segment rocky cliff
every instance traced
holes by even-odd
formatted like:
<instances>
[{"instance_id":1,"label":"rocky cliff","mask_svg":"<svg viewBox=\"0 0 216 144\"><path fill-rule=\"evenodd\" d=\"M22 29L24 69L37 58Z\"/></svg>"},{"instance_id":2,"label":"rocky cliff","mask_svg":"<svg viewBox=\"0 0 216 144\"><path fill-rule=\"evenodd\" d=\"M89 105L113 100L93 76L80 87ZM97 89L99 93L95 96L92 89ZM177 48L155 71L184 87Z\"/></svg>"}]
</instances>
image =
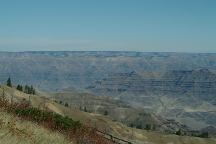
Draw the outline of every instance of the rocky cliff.
<instances>
[{"instance_id":1,"label":"rocky cliff","mask_svg":"<svg viewBox=\"0 0 216 144\"><path fill-rule=\"evenodd\" d=\"M147 109L154 112L167 118L175 119L190 126L194 128L202 128L209 125L213 125L216 126L216 107L215 103L216 97L215 98L216 88L216 74L207 69L199 69L195 70L172 70L167 72L160 77L155 78L155 77L150 78L150 77L147 78L133 71L129 73L118 73L110 75L100 81L96 81L94 85L88 88L91 92L100 95L106 95L118 97L120 99L126 101L132 105L141 107Z\"/></svg>"}]
</instances>

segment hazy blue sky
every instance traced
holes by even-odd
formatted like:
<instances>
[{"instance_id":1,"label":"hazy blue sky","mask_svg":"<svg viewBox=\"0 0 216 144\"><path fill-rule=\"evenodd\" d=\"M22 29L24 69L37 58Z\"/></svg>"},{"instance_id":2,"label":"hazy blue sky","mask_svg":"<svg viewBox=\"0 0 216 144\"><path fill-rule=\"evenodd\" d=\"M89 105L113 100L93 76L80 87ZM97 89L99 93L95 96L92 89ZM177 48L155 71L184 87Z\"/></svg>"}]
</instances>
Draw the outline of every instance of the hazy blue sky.
<instances>
[{"instance_id":1,"label":"hazy blue sky","mask_svg":"<svg viewBox=\"0 0 216 144\"><path fill-rule=\"evenodd\" d=\"M0 51L7 51L48 50L113 50L148 51L191 52L216 52L216 0L0 0Z\"/></svg>"}]
</instances>

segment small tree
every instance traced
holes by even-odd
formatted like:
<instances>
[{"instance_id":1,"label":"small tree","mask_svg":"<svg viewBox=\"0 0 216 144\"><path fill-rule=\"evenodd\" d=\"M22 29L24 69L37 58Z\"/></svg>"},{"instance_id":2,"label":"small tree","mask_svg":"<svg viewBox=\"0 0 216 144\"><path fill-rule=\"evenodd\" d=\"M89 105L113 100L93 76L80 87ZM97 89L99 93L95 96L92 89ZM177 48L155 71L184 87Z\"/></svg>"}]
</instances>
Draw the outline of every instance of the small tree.
<instances>
[{"instance_id":1,"label":"small tree","mask_svg":"<svg viewBox=\"0 0 216 144\"><path fill-rule=\"evenodd\" d=\"M146 124L145 130L151 130L151 124Z\"/></svg>"},{"instance_id":2,"label":"small tree","mask_svg":"<svg viewBox=\"0 0 216 144\"><path fill-rule=\"evenodd\" d=\"M107 114L108 116L108 111L106 109L104 112L105 117Z\"/></svg>"},{"instance_id":3,"label":"small tree","mask_svg":"<svg viewBox=\"0 0 216 144\"><path fill-rule=\"evenodd\" d=\"M84 108L84 112L87 112L87 108L85 106Z\"/></svg>"},{"instance_id":4,"label":"small tree","mask_svg":"<svg viewBox=\"0 0 216 144\"><path fill-rule=\"evenodd\" d=\"M133 127L132 128L135 126L133 125L135 124L131 123L130 122L129 127Z\"/></svg>"},{"instance_id":5,"label":"small tree","mask_svg":"<svg viewBox=\"0 0 216 144\"><path fill-rule=\"evenodd\" d=\"M198 136L204 138L208 138L209 136L208 132L203 132Z\"/></svg>"},{"instance_id":6,"label":"small tree","mask_svg":"<svg viewBox=\"0 0 216 144\"><path fill-rule=\"evenodd\" d=\"M67 102L65 103L65 107L68 107L69 106Z\"/></svg>"},{"instance_id":7,"label":"small tree","mask_svg":"<svg viewBox=\"0 0 216 144\"><path fill-rule=\"evenodd\" d=\"M7 81L7 85L8 87L12 87L12 85L10 77L9 77Z\"/></svg>"},{"instance_id":8,"label":"small tree","mask_svg":"<svg viewBox=\"0 0 216 144\"><path fill-rule=\"evenodd\" d=\"M25 85L24 90L24 92L28 94L29 89L28 91L29 88L28 85Z\"/></svg>"},{"instance_id":9,"label":"small tree","mask_svg":"<svg viewBox=\"0 0 216 144\"><path fill-rule=\"evenodd\" d=\"M136 125L137 130L138 129L142 129L143 128L141 124L137 124L139 125Z\"/></svg>"},{"instance_id":10,"label":"small tree","mask_svg":"<svg viewBox=\"0 0 216 144\"><path fill-rule=\"evenodd\" d=\"M181 129L179 129L176 133L176 135L182 135Z\"/></svg>"},{"instance_id":11,"label":"small tree","mask_svg":"<svg viewBox=\"0 0 216 144\"><path fill-rule=\"evenodd\" d=\"M36 93L34 87L32 93L34 96Z\"/></svg>"},{"instance_id":12,"label":"small tree","mask_svg":"<svg viewBox=\"0 0 216 144\"><path fill-rule=\"evenodd\" d=\"M17 85L16 89L19 90L20 90L20 85Z\"/></svg>"},{"instance_id":13,"label":"small tree","mask_svg":"<svg viewBox=\"0 0 216 144\"><path fill-rule=\"evenodd\" d=\"M23 91L23 87L24 86L20 85L20 91Z\"/></svg>"},{"instance_id":14,"label":"small tree","mask_svg":"<svg viewBox=\"0 0 216 144\"><path fill-rule=\"evenodd\" d=\"M20 91L23 91L23 89L22 85L20 85L18 84L16 89Z\"/></svg>"},{"instance_id":15,"label":"small tree","mask_svg":"<svg viewBox=\"0 0 216 144\"><path fill-rule=\"evenodd\" d=\"M33 94L34 93L34 89L32 85L31 84L30 90L30 94Z\"/></svg>"},{"instance_id":16,"label":"small tree","mask_svg":"<svg viewBox=\"0 0 216 144\"><path fill-rule=\"evenodd\" d=\"M25 85L24 89L24 93L31 94L35 95L36 93L36 92L33 86L31 85L32 86ZM21 86L22 91L23 89L22 84Z\"/></svg>"},{"instance_id":17,"label":"small tree","mask_svg":"<svg viewBox=\"0 0 216 144\"><path fill-rule=\"evenodd\" d=\"M153 123L152 130L156 130L156 125L154 124Z\"/></svg>"}]
</instances>

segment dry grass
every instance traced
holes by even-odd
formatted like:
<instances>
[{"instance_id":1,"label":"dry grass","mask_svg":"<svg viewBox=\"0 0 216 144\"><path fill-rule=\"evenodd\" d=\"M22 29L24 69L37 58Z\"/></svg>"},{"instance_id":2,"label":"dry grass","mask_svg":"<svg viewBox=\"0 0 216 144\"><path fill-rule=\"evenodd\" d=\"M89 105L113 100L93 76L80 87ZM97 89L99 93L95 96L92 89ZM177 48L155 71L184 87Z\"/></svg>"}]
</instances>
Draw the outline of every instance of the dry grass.
<instances>
[{"instance_id":1,"label":"dry grass","mask_svg":"<svg viewBox=\"0 0 216 144\"><path fill-rule=\"evenodd\" d=\"M20 102L16 102L10 103L8 99L7 97L6 99L6 92L5 94L3 90L2 96L0 98L0 109L4 112L6 112L14 115L14 117L18 117L20 119L26 122L26 120L28 121L35 122L39 125L55 132L55 131L60 133L64 135L67 139L74 142L78 144L112 144L112 142L107 140L102 136L98 134L97 135L96 129L89 127L80 124L79 121L75 121L68 117L66 117L50 111L46 108L41 109L37 108L33 108L29 103L28 101L24 100ZM24 140L31 143L36 143L36 141L33 137L34 133L31 131L27 131L28 129L22 128L24 129L20 129L15 121L16 120L7 121L1 120L0 123L3 130L3 125L6 129L7 127L7 132L2 135L3 139L5 136L10 135L14 136L18 139L18 143L22 143L24 142L19 142ZM52 143L56 143L55 139ZM51 143L50 139L48 143ZM43 134L44 132L40 133Z\"/></svg>"},{"instance_id":2,"label":"dry grass","mask_svg":"<svg viewBox=\"0 0 216 144\"><path fill-rule=\"evenodd\" d=\"M27 121L22 121L18 118L13 116L12 115L5 112L0 112L0 144L69 144L70 142L61 134L57 132L50 131L31 122Z\"/></svg>"},{"instance_id":3,"label":"dry grass","mask_svg":"<svg viewBox=\"0 0 216 144\"><path fill-rule=\"evenodd\" d=\"M34 107L42 106L44 101L49 109L61 114L71 116L74 120L78 120L84 123L92 123L89 125L93 127L95 126L101 130L105 130L109 133L113 134L113 135L121 138L130 140L136 144L216 144L216 139L209 139L183 136L169 135L164 134L150 131L148 132L144 130L133 129L126 126L122 124L111 120L104 116L95 114L82 112L77 109L68 108L58 104L48 99L44 100L44 99L38 96L32 96L32 103ZM31 127L35 127L36 131L32 133L38 135L33 135L33 139L34 138L42 139L38 142L43 144L47 143L51 143L49 142L63 144L69 142L61 134L54 132L49 131L36 125L31 123L31 122L23 122L25 126L28 123L30 123ZM28 99L28 95L22 93L10 88L5 88L8 96L12 94L16 97L20 99L24 98ZM80 131L79 138L73 143L84 143L83 140L88 141L89 136L90 137L94 138L95 135L83 135L82 131ZM0 144L8 144L4 142L6 141L1 142L0 140ZM10 139L8 135L4 140ZM0 128L1 126L1 119L0 121ZM47 137L44 133L48 134ZM13 136L12 140L16 136ZM22 139L26 139L23 136ZM1 95L1 88L0 93ZM54 137L54 139L51 138ZM22 141L25 142L25 140ZM90 130L85 130L88 131ZM1 131L0 134L1 136ZM44 138L44 143L43 141ZM22 125L22 121L21 124Z\"/></svg>"}]
</instances>

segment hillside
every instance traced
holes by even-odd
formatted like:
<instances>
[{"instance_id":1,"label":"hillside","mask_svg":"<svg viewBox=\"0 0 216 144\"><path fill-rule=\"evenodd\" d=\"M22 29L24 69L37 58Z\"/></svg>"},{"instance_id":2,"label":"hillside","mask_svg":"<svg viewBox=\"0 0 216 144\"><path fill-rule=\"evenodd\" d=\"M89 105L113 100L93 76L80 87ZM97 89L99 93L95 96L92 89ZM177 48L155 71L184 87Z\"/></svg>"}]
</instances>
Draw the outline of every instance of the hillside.
<instances>
[{"instance_id":1,"label":"hillside","mask_svg":"<svg viewBox=\"0 0 216 144\"><path fill-rule=\"evenodd\" d=\"M141 129L148 129L148 126L157 131L165 132L174 133L180 129L184 131L190 131L190 128L180 123L166 119L149 112L145 111L145 109L131 107L130 105L120 100L116 99L112 97L100 96L96 96L86 92L73 90L65 90L65 91L54 93L48 94L50 95L48 96L64 106L66 102L70 107L91 113L99 114L104 115L110 119L120 122L130 127L133 127Z\"/></svg>"},{"instance_id":2,"label":"hillside","mask_svg":"<svg viewBox=\"0 0 216 144\"><path fill-rule=\"evenodd\" d=\"M49 144L69 144L69 142L64 136L57 132L53 132L37 125L34 123L27 121L20 120L19 118L5 112L0 111L0 138L1 136L0 143L3 144Z\"/></svg>"},{"instance_id":3,"label":"hillside","mask_svg":"<svg viewBox=\"0 0 216 144\"><path fill-rule=\"evenodd\" d=\"M66 89L74 89L87 91L95 95L111 96L127 103L134 108L152 112L159 116L174 120L184 124L196 130L204 129L209 126L216 127L215 119L216 115L216 98L215 100L216 84L215 82L216 78L216 54L182 53L153 53L131 52L72 52L62 51L58 52L22 52L14 53L0 52L0 80L5 81L10 75L14 84L26 84L33 85L37 88L49 92L57 92ZM193 104L189 103L193 100Z\"/></svg>"},{"instance_id":4,"label":"hillside","mask_svg":"<svg viewBox=\"0 0 216 144\"><path fill-rule=\"evenodd\" d=\"M49 52L42 52L0 52L0 80L5 81L10 75L14 84L23 84L34 85L37 89L49 92L58 92L64 89L82 90L89 93L100 96L110 96L126 103L135 109L147 111L161 117L168 119L172 119L189 127L195 130L205 129L210 126L216 127L216 101L215 97L216 87L216 54L201 53L153 53L131 52L69 52L65 51ZM120 116L118 109L114 115ZM129 121L134 121L130 119Z\"/></svg>"},{"instance_id":5,"label":"hillside","mask_svg":"<svg viewBox=\"0 0 216 144\"><path fill-rule=\"evenodd\" d=\"M211 138L206 139L193 137L181 136L163 134L161 133L142 130L134 129L135 128L130 128L118 122L115 122L111 120L107 117L102 115L90 113L83 112L78 109L70 108L66 107L55 102L47 98L41 96L35 95L36 96L31 96L31 103L36 107L47 108L63 115L67 115L71 117L76 120L80 120L81 122L98 128L99 129L103 130L116 136L125 139L130 140L135 143L140 144L146 143L161 144L171 142L179 144L185 142L183 143L194 144L215 144L216 140ZM2 92L2 88L4 88L6 96L9 98L13 95L14 96L14 100L22 100L23 98L28 99L29 95L23 93L14 89L5 86L1 86L0 91L1 94Z\"/></svg>"}]
</instances>

